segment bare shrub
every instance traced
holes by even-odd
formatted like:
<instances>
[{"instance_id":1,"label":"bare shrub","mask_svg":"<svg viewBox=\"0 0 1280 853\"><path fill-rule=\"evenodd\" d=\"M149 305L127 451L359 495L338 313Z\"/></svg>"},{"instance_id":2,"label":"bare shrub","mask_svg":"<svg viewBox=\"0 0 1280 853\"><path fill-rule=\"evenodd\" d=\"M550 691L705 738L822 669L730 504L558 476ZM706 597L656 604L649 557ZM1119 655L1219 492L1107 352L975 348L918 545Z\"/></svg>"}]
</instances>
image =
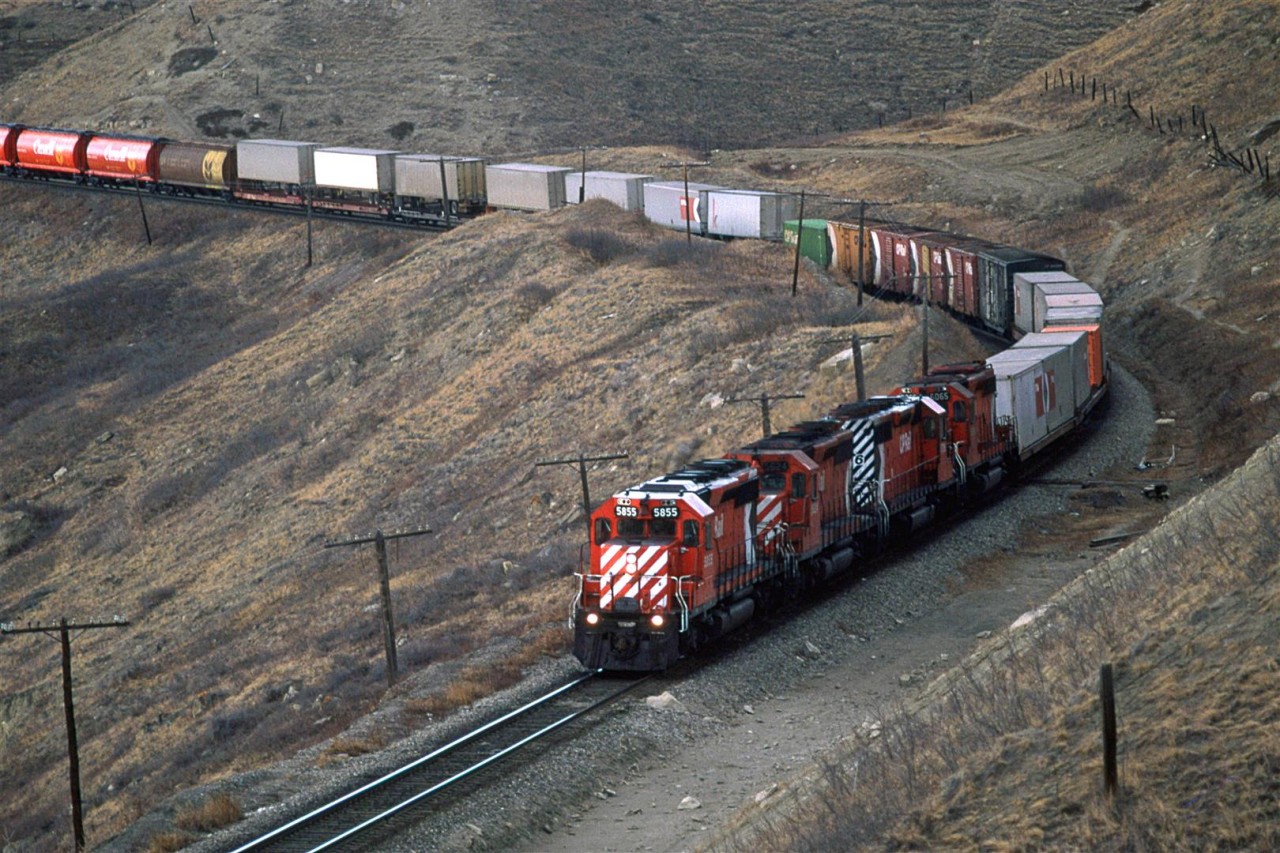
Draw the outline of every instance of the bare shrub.
<instances>
[{"instance_id":1,"label":"bare shrub","mask_svg":"<svg viewBox=\"0 0 1280 853\"><path fill-rule=\"evenodd\" d=\"M147 849L148 853L173 853L184 848L195 841L196 837L186 832L170 831L155 834L151 837Z\"/></svg>"},{"instance_id":2,"label":"bare shrub","mask_svg":"<svg viewBox=\"0 0 1280 853\"><path fill-rule=\"evenodd\" d=\"M386 744L385 738L376 733L361 737L339 737L332 741L326 751L331 755L337 755L356 756L376 752L382 749Z\"/></svg>"},{"instance_id":3,"label":"bare shrub","mask_svg":"<svg viewBox=\"0 0 1280 853\"><path fill-rule=\"evenodd\" d=\"M146 613L154 609L164 603L173 598L176 593L176 587L169 585L159 587L148 590L140 597L138 605L142 612Z\"/></svg>"},{"instance_id":4,"label":"bare shrub","mask_svg":"<svg viewBox=\"0 0 1280 853\"><path fill-rule=\"evenodd\" d=\"M556 290L540 282L526 282L516 289L515 297L518 304L528 311L533 311L550 303L556 297Z\"/></svg>"},{"instance_id":5,"label":"bare shrub","mask_svg":"<svg viewBox=\"0 0 1280 853\"><path fill-rule=\"evenodd\" d=\"M1093 213L1101 213L1126 204L1130 200L1124 190L1118 187L1110 185L1103 186L1095 184L1085 188L1082 192L1080 198L1080 206L1086 211Z\"/></svg>"},{"instance_id":6,"label":"bare shrub","mask_svg":"<svg viewBox=\"0 0 1280 853\"><path fill-rule=\"evenodd\" d=\"M199 805L179 812L175 817L174 822L178 829L205 832L209 832L232 824L244 817L241 808L231 796L225 793L220 793L209 798Z\"/></svg>"},{"instance_id":7,"label":"bare shrub","mask_svg":"<svg viewBox=\"0 0 1280 853\"><path fill-rule=\"evenodd\" d=\"M652 267L665 268L683 265L705 269L719 256L722 246L716 243L700 239L689 243L685 239L669 238L647 247L643 253L645 261Z\"/></svg>"},{"instance_id":8,"label":"bare shrub","mask_svg":"<svg viewBox=\"0 0 1280 853\"><path fill-rule=\"evenodd\" d=\"M577 228L566 232L565 239L571 246L584 252L597 264L604 265L634 252L633 246L610 229L598 228Z\"/></svg>"}]
</instances>

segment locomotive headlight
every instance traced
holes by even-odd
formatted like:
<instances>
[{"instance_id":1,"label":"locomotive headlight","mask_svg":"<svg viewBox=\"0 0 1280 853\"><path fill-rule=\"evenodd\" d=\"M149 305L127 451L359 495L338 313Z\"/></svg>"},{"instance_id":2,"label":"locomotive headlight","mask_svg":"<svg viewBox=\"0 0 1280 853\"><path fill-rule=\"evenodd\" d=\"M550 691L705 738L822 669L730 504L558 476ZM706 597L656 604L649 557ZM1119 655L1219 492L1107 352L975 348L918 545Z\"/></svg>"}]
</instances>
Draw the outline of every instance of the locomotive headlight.
<instances>
[{"instance_id":1,"label":"locomotive headlight","mask_svg":"<svg viewBox=\"0 0 1280 853\"><path fill-rule=\"evenodd\" d=\"M665 623L665 617L661 614L655 613L650 618L650 623L653 628L658 629L662 628Z\"/></svg>"},{"instance_id":2,"label":"locomotive headlight","mask_svg":"<svg viewBox=\"0 0 1280 853\"><path fill-rule=\"evenodd\" d=\"M590 612L585 615L584 620L588 626L597 626L600 622L600 615L594 612Z\"/></svg>"}]
</instances>

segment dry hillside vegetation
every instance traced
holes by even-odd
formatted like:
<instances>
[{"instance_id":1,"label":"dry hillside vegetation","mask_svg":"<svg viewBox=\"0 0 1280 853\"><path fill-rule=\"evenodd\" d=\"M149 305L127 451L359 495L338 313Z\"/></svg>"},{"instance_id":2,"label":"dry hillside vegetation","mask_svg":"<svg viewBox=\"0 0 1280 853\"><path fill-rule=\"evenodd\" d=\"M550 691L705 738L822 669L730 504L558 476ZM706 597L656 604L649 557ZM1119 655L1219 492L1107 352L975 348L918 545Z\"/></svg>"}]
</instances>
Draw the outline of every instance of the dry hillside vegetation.
<instances>
[{"instance_id":1,"label":"dry hillside vegetation","mask_svg":"<svg viewBox=\"0 0 1280 853\"><path fill-rule=\"evenodd\" d=\"M138 129L175 136L286 135L331 143L489 154L544 151L548 148L670 142L705 148L725 148L835 132L938 110L944 97L954 106L973 92L987 97L1066 48L1083 45L1134 13L1121 5L1095 0L1056 3L934 0L927 11L888 0L714 3L679 0L644 9L602 0L508 3L495 0L396 0L389 2L201 0L148 6L58 54L9 85L3 120ZM91 17L91 10L34 3L12 16L16 27L54 7L63 16Z\"/></svg>"},{"instance_id":2,"label":"dry hillside vegetation","mask_svg":"<svg viewBox=\"0 0 1280 853\"><path fill-rule=\"evenodd\" d=\"M744 811L736 831L726 832L713 849L1013 849L1067 846L1088 849L1275 849L1280 843L1280 728L1277 608L1280 604L1280 527L1275 508L1280 499L1280 443L1277 438L1215 488L1172 513L1159 528L1076 580L1026 622L993 639L959 667L936 680L917 703L863 724L825 764L793 784L784 797ZM1098 670L1100 661L1114 662L1120 786L1113 800L1104 795Z\"/></svg>"},{"instance_id":3,"label":"dry hillside vegetation","mask_svg":"<svg viewBox=\"0 0 1280 853\"><path fill-rule=\"evenodd\" d=\"M401 664L409 672L466 655L498 635L535 639L563 623L581 528L576 477L532 469L534 460L577 452L628 451L631 458L591 474L597 494L756 435L758 415L718 401L733 394L807 391L813 398L777 408L775 418L794 420L845 395L847 376L815 377L815 366L840 346L816 343L856 316L853 294L803 273L800 299L789 296L790 256L778 246L689 244L601 203L542 217L496 214L437 238L357 227L320 225L317 254L334 260L301 272L301 222L172 206L152 213L157 237L191 247L160 260L133 258L134 228L94 230L87 241L78 223L101 220L115 205L124 224L133 202L15 188L5 192L13 210L27 207L21 251L6 240L6 268L19 271L5 290L6 511L28 523L3 565L6 612L39 619L101 610L130 616L136 624L116 638L89 634L76 643L82 756L94 837L113 833L171 789L251 766L343 727L377 701L385 684L369 556L321 549L324 540L373 529L430 526L438 535L392 549ZM57 700L56 647L36 642L16 670L23 686L6 699L6 746L18 759L5 765L7 823L17 837L61 837L62 732L34 724ZM872 304L861 318L909 340L910 310ZM982 352L961 333L950 358ZM56 265L68 278L47 282L39 272Z\"/></svg>"},{"instance_id":4,"label":"dry hillside vegetation","mask_svg":"<svg viewBox=\"0 0 1280 853\"><path fill-rule=\"evenodd\" d=\"M576 479L567 469L533 470L540 457L627 450L631 458L590 472L595 497L698 455L714 455L759 432L751 410L716 404L728 394L808 393L775 409L775 423L799 419L850 393L848 376L819 373L835 328L893 332L895 346L876 351L871 387L882 390L911 372L921 344L910 309L875 304L859 315L852 294L805 267L798 300L789 298L790 259L778 246L693 245L598 204L546 216L493 215L439 237L319 222L315 266L305 270L301 220L150 203L156 246L145 249L135 200L3 185L0 224L0 615L17 620L124 614L131 629L83 634L75 643L76 694L90 843L98 846L177 790L274 760L337 733L385 698L371 556L321 547L326 538L427 525L436 533L392 547L393 596L403 644L400 659L420 719L519 674L470 669L450 701L447 684L498 633L538 652L560 650L582 525ZM335 142L484 152L627 140L728 144L741 131L772 141L856 126L874 86L833 85L827 53L928 35L880 5L853 29L830 26L832 4L663 4L659 22L619 21L605 4L220 2L152 6L108 26L2 86L4 121L136 128L182 136L271 132ZM1117 355L1152 388L1164 417L1155 448L1178 447L1178 490L1223 477L1280 428L1280 367L1272 327L1280 208L1254 177L1210 166L1202 139L1159 133L1120 107L1045 88L1038 69L998 99L807 147L716 152L698 180L804 189L876 202L871 212L1059 253L1112 303L1107 330ZM1159 5L1059 63L1133 92L1137 107L1190 117L1190 103L1207 106L1225 145L1273 150L1275 138L1250 136L1280 115L1276 80L1275 2ZM67 848L65 735L48 721L60 702L56 645L39 636L3 639L7 683L0 704L4 833L35 851ZM1029 41L1018 21L1081 20L1087 7L1031 3L966 6L986 30L940 27L935 41L986 50L1007 42L1024 49L1024 68L1132 13L1111 4L1089 4L1100 16ZM993 791L990 811L1020 816L1019 789L979 788L967 759L951 796L955 806L916 799L913 824L883 827L891 839L934 844L972 830L977 790ZM1256 591L1193 607L1203 631L1161 639L1162 648L1219 651L1275 605L1262 576ZM653 172L694 152L657 148L592 152L594 167ZM893 103L959 89L945 61L928 59ZM1115 831L1081 792L1082 812L1043 822L1065 833ZM934 323L941 359L981 354L964 332ZM1010 759L1051 760L1042 736L1027 732L1009 741ZM1165 690L1135 654L1120 693ZM1080 716L1084 693L1070 693L1062 706L1031 709L1050 724ZM646 50L638 71L621 71L609 36ZM557 57L586 56L556 78L536 68L554 43ZM1249 721L1245 706L1210 711L1207 701L1178 711ZM710 52L719 31L751 44L751 50ZM906 74L889 60L855 64L858 74ZM1225 591L1237 575L1187 559ZM857 215L855 206L812 200L814 214ZM1191 801L1205 778L1195 769L1172 801ZM700 103L715 136L688 139ZM701 87L676 84L667 66L718 83ZM1066 682L1079 692L1096 659ZM762 62L760 45L779 46L778 62Z\"/></svg>"}]
</instances>

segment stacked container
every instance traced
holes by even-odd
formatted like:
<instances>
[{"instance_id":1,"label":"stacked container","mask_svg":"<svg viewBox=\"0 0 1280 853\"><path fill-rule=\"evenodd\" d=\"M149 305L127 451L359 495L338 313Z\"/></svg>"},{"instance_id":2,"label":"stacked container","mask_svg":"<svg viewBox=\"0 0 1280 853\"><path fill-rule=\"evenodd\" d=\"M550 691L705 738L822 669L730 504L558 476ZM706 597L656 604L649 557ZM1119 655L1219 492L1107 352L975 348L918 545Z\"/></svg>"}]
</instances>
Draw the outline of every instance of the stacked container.
<instances>
[{"instance_id":1,"label":"stacked container","mask_svg":"<svg viewBox=\"0 0 1280 853\"><path fill-rule=\"evenodd\" d=\"M1046 332L1032 333L1023 337L1012 350L1020 352L1028 351L1040 354L1046 349L1067 348L1070 368L1069 376L1072 401L1076 413L1083 411L1091 394L1090 361L1090 351L1088 335L1082 331L1059 332L1051 330ZM1067 384L1063 377L1059 377L1058 386L1059 394Z\"/></svg>"},{"instance_id":2,"label":"stacked container","mask_svg":"<svg viewBox=\"0 0 1280 853\"><path fill-rule=\"evenodd\" d=\"M575 171L564 174L566 203L577 204L580 199L604 199L627 211L644 211L644 185L653 180L652 176L630 173L607 171Z\"/></svg>"},{"instance_id":3,"label":"stacked container","mask_svg":"<svg viewBox=\"0 0 1280 853\"><path fill-rule=\"evenodd\" d=\"M687 184L682 181L651 181L644 184L644 209L647 218L658 225L683 231L687 229L693 233L701 235L706 234L706 215L708 208L708 192L725 188L712 185L691 182Z\"/></svg>"},{"instance_id":4,"label":"stacked container","mask_svg":"<svg viewBox=\"0 0 1280 853\"><path fill-rule=\"evenodd\" d=\"M1010 349L987 358L987 363L995 371L996 389L996 421L1004 419L1013 424L1020 456L1027 459L1049 435L1047 414L1048 402L1046 379L1043 363L1035 357L1026 358Z\"/></svg>"},{"instance_id":5,"label":"stacked container","mask_svg":"<svg viewBox=\"0 0 1280 853\"><path fill-rule=\"evenodd\" d=\"M496 207L533 211L543 211L562 207L565 203L565 190L564 177L570 170L566 168L536 164L506 163L485 166L485 177L489 204Z\"/></svg>"},{"instance_id":6,"label":"stacked container","mask_svg":"<svg viewBox=\"0 0 1280 853\"><path fill-rule=\"evenodd\" d=\"M784 223L784 243L793 246L800 240L800 254L824 269L830 266L832 252L827 227L828 221L824 219L805 219L802 224L799 220L789 220Z\"/></svg>"},{"instance_id":7,"label":"stacked container","mask_svg":"<svg viewBox=\"0 0 1280 853\"><path fill-rule=\"evenodd\" d=\"M316 150L322 147L319 143L264 139L254 140L242 140L237 143L237 162L240 179L296 187L313 184L315 179L313 155Z\"/></svg>"},{"instance_id":8,"label":"stacked container","mask_svg":"<svg viewBox=\"0 0 1280 853\"><path fill-rule=\"evenodd\" d=\"M432 201L442 201L446 191L452 207L466 209L482 207L486 200L485 168L483 159L427 154L398 154L395 159L395 175L396 191L399 196Z\"/></svg>"},{"instance_id":9,"label":"stacked container","mask_svg":"<svg viewBox=\"0 0 1280 853\"><path fill-rule=\"evenodd\" d=\"M797 201L792 195L773 192L748 190L714 189L707 192L708 213L707 234L721 237L743 237L779 241L783 239L784 222L795 215Z\"/></svg>"},{"instance_id":10,"label":"stacked container","mask_svg":"<svg viewBox=\"0 0 1280 853\"><path fill-rule=\"evenodd\" d=\"M395 191L394 151L344 147L327 147L314 150L314 169L316 186L325 188L369 194L389 194Z\"/></svg>"}]
</instances>

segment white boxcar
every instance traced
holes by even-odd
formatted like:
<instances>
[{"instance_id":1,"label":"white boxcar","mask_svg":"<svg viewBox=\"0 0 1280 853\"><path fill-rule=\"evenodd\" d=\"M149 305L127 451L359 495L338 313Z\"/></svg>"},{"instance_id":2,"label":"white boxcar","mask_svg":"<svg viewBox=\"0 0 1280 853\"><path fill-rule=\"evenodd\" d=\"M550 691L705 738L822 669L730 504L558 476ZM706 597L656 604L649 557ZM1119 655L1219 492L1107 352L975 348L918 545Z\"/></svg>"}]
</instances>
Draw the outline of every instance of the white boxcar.
<instances>
[{"instance_id":1,"label":"white boxcar","mask_svg":"<svg viewBox=\"0 0 1280 853\"><path fill-rule=\"evenodd\" d=\"M1049 432L1046 418L1047 400L1044 370L1041 362L1035 359L1027 360L1018 355L1010 356L1011 349L987 358L987 364L994 369L996 382L996 417L1008 419L1014 424L1016 441L1021 455L1025 458L1045 440Z\"/></svg>"},{"instance_id":2,"label":"white boxcar","mask_svg":"<svg viewBox=\"0 0 1280 853\"><path fill-rule=\"evenodd\" d=\"M1024 334L1040 330L1036 323L1035 313L1037 292L1042 285L1063 283L1069 285L1073 283L1087 287L1075 277L1064 271L1032 272L1015 273L1013 280L1014 316L1014 326L1017 331Z\"/></svg>"},{"instance_id":3,"label":"white boxcar","mask_svg":"<svg viewBox=\"0 0 1280 853\"><path fill-rule=\"evenodd\" d=\"M1051 328L1043 332L1027 334L1012 348L1019 351L1064 346L1068 348L1071 368L1071 379L1075 412L1080 412L1084 407L1092 391L1090 368L1090 344L1088 332L1082 331L1055 331ZM1062 384L1058 383L1061 391Z\"/></svg>"},{"instance_id":4,"label":"white boxcar","mask_svg":"<svg viewBox=\"0 0 1280 853\"><path fill-rule=\"evenodd\" d=\"M708 207L707 233L714 236L755 238L778 241L783 239L783 224L787 219L796 219L797 201L793 195L766 191L717 189L708 191L707 197Z\"/></svg>"},{"instance_id":5,"label":"white boxcar","mask_svg":"<svg viewBox=\"0 0 1280 853\"><path fill-rule=\"evenodd\" d=\"M562 167L522 163L507 163L486 165L485 175L489 204L495 207L534 211L540 211L558 208L565 204L564 185L564 174L572 170Z\"/></svg>"},{"instance_id":6,"label":"white boxcar","mask_svg":"<svg viewBox=\"0 0 1280 853\"><path fill-rule=\"evenodd\" d=\"M686 184L682 181L650 181L644 185L644 209L646 218L658 225L683 231L687 228L693 233L701 235L706 233L707 198L709 191L727 189L719 186L690 182Z\"/></svg>"},{"instance_id":7,"label":"white boxcar","mask_svg":"<svg viewBox=\"0 0 1280 853\"><path fill-rule=\"evenodd\" d=\"M451 205L481 205L486 201L485 170L484 161L479 158L426 154L398 154L395 159L396 192L399 196L417 198L430 201L439 201L443 199L442 187L447 190ZM442 171L444 175L443 185L441 178Z\"/></svg>"},{"instance_id":8,"label":"white boxcar","mask_svg":"<svg viewBox=\"0 0 1280 853\"><path fill-rule=\"evenodd\" d=\"M315 185L321 187L361 192L389 194L395 191L394 159L398 151L343 147L327 147L314 150Z\"/></svg>"},{"instance_id":9,"label":"white boxcar","mask_svg":"<svg viewBox=\"0 0 1280 853\"><path fill-rule=\"evenodd\" d=\"M237 170L240 179L276 184L299 185L314 183L314 173L313 152L323 146L318 143L265 139L241 140L237 142Z\"/></svg>"},{"instance_id":10,"label":"white boxcar","mask_svg":"<svg viewBox=\"0 0 1280 853\"><path fill-rule=\"evenodd\" d=\"M644 185L650 181L654 180L653 176L631 173L588 170L585 174L581 171L568 172L564 177L566 203L577 204L581 195L586 199L600 198L607 200L628 211L642 211L644 207Z\"/></svg>"}]
</instances>

